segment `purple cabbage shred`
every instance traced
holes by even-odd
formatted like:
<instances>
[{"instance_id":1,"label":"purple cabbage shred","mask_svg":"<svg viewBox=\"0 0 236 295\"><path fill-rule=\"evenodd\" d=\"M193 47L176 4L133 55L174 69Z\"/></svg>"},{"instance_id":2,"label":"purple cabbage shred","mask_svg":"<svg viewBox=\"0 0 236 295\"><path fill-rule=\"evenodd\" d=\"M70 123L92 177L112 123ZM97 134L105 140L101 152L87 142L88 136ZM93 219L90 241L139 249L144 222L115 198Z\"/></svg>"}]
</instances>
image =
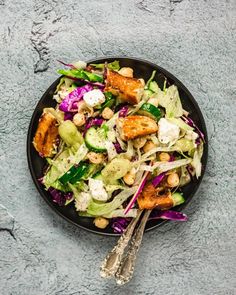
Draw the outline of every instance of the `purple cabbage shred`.
<instances>
[{"instance_id":1,"label":"purple cabbage shred","mask_svg":"<svg viewBox=\"0 0 236 295\"><path fill-rule=\"evenodd\" d=\"M126 117L128 115L128 111L129 111L128 105L126 105L122 107L119 111L119 117Z\"/></svg>"},{"instance_id":2,"label":"purple cabbage shred","mask_svg":"<svg viewBox=\"0 0 236 295\"><path fill-rule=\"evenodd\" d=\"M183 213L171 210L160 211L158 210L153 210L149 218L149 220L160 219L170 220L175 221L187 221L187 215L186 215Z\"/></svg>"},{"instance_id":3,"label":"purple cabbage shred","mask_svg":"<svg viewBox=\"0 0 236 295\"><path fill-rule=\"evenodd\" d=\"M111 221L111 226L114 232L117 233L122 234L124 232L131 220L131 218L116 217L118 218L113 218Z\"/></svg>"},{"instance_id":4,"label":"purple cabbage shred","mask_svg":"<svg viewBox=\"0 0 236 295\"><path fill-rule=\"evenodd\" d=\"M48 190L52 197L53 202L57 203L60 206L64 206L67 200L69 200L73 197L73 193L71 192L69 192L65 193L58 190L52 187L51 186Z\"/></svg>"},{"instance_id":5,"label":"purple cabbage shred","mask_svg":"<svg viewBox=\"0 0 236 295\"><path fill-rule=\"evenodd\" d=\"M113 142L114 148L115 146L116 151L118 154L124 152L120 145L118 141L114 143Z\"/></svg>"},{"instance_id":6,"label":"purple cabbage shred","mask_svg":"<svg viewBox=\"0 0 236 295\"><path fill-rule=\"evenodd\" d=\"M166 174L166 172L164 172L155 177L152 181L153 186L156 187L157 187L164 178Z\"/></svg>"},{"instance_id":7,"label":"purple cabbage shred","mask_svg":"<svg viewBox=\"0 0 236 295\"><path fill-rule=\"evenodd\" d=\"M59 109L64 112L77 112L78 108L77 103L82 99L84 94L92 90L93 90L93 88L92 86L87 84L87 85L80 87L78 87L68 94L59 105Z\"/></svg>"},{"instance_id":8,"label":"purple cabbage shred","mask_svg":"<svg viewBox=\"0 0 236 295\"><path fill-rule=\"evenodd\" d=\"M72 122L75 113L69 112L65 112L64 115L64 121L69 120L71 120Z\"/></svg>"},{"instance_id":9,"label":"purple cabbage shred","mask_svg":"<svg viewBox=\"0 0 236 295\"><path fill-rule=\"evenodd\" d=\"M71 64L65 63L63 61L57 60L57 61L65 66L69 67L73 69L77 69Z\"/></svg>"}]
</instances>

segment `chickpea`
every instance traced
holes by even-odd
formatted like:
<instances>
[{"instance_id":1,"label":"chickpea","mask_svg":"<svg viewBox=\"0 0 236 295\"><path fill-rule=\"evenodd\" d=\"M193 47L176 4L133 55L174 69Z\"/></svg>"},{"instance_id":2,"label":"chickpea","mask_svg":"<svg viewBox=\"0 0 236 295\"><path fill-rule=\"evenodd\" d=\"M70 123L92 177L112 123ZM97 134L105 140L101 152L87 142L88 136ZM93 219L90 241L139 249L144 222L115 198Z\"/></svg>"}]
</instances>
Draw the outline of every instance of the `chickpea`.
<instances>
[{"instance_id":1,"label":"chickpea","mask_svg":"<svg viewBox=\"0 0 236 295\"><path fill-rule=\"evenodd\" d=\"M167 184L171 187L175 187L179 185L179 180L180 182L178 174L174 172L174 173L169 174L167 178Z\"/></svg>"},{"instance_id":2,"label":"chickpea","mask_svg":"<svg viewBox=\"0 0 236 295\"><path fill-rule=\"evenodd\" d=\"M103 217L96 217L94 220L94 222L95 226L101 229L102 229L106 228L109 223L109 220Z\"/></svg>"},{"instance_id":3,"label":"chickpea","mask_svg":"<svg viewBox=\"0 0 236 295\"><path fill-rule=\"evenodd\" d=\"M142 148L145 144L147 141L148 140L144 137L139 137L141 138L137 138L133 140L133 144L135 148Z\"/></svg>"},{"instance_id":4,"label":"chickpea","mask_svg":"<svg viewBox=\"0 0 236 295\"><path fill-rule=\"evenodd\" d=\"M121 75L127 77L133 78L133 69L129 67L123 67L117 72Z\"/></svg>"},{"instance_id":5,"label":"chickpea","mask_svg":"<svg viewBox=\"0 0 236 295\"><path fill-rule=\"evenodd\" d=\"M168 162L170 159L170 155L167 153L163 152L159 154L159 157L160 161L164 162Z\"/></svg>"},{"instance_id":6,"label":"chickpea","mask_svg":"<svg viewBox=\"0 0 236 295\"><path fill-rule=\"evenodd\" d=\"M84 125L86 121L85 117L83 113L78 113L74 115L73 119L73 123L77 126L79 127Z\"/></svg>"},{"instance_id":7,"label":"chickpea","mask_svg":"<svg viewBox=\"0 0 236 295\"><path fill-rule=\"evenodd\" d=\"M91 152L90 151L87 155L88 158L91 163L95 164L99 164L103 162L104 162L105 158L103 154L99 153Z\"/></svg>"},{"instance_id":8,"label":"chickpea","mask_svg":"<svg viewBox=\"0 0 236 295\"><path fill-rule=\"evenodd\" d=\"M135 180L135 173L131 171L127 172L125 176L123 178L124 182L128 185L133 185Z\"/></svg>"},{"instance_id":9,"label":"chickpea","mask_svg":"<svg viewBox=\"0 0 236 295\"><path fill-rule=\"evenodd\" d=\"M150 141L147 141L143 148L143 151L146 153L151 150L155 148L156 146L153 142L149 140Z\"/></svg>"},{"instance_id":10,"label":"chickpea","mask_svg":"<svg viewBox=\"0 0 236 295\"><path fill-rule=\"evenodd\" d=\"M114 114L114 112L108 107L107 107L103 110L102 115L103 118L108 120L111 119Z\"/></svg>"},{"instance_id":11,"label":"chickpea","mask_svg":"<svg viewBox=\"0 0 236 295\"><path fill-rule=\"evenodd\" d=\"M157 107L158 107L158 99L154 97L152 97L148 100L148 104L149 103Z\"/></svg>"}]
</instances>

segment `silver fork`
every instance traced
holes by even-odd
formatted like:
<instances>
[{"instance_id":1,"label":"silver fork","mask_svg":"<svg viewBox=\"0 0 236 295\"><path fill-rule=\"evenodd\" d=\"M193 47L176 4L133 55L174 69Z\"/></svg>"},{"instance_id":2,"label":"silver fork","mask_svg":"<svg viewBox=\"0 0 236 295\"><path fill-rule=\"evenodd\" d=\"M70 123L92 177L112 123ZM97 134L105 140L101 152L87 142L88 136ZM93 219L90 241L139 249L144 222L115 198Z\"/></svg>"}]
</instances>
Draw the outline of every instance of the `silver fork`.
<instances>
[{"instance_id":1,"label":"silver fork","mask_svg":"<svg viewBox=\"0 0 236 295\"><path fill-rule=\"evenodd\" d=\"M133 275L135 263L136 261L138 251L139 251L143 236L144 230L150 214L152 210L146 210L139 226L136 230L132 238L131 243L129 249L127 253L122 259L119 265L119 267L116 273L115 274L117 284L121 285L125 284L130 281Z\"/></svg>"},{"instance_id":2,"label":"silver fork","mask_svg":"<svg viewBox=\"0 0 236 295\"><path fill-rule=\"evenodd\" d=\"M130 223L126 230L119 239L115 247L111 250L105 258L101 265L100 272L101 277L106 278L110 277L115 275L119 267L124 251L128 244L131 238L136 225L142 213L142 210L140 210L137 215Z\"/></svg>"}]
</instances>

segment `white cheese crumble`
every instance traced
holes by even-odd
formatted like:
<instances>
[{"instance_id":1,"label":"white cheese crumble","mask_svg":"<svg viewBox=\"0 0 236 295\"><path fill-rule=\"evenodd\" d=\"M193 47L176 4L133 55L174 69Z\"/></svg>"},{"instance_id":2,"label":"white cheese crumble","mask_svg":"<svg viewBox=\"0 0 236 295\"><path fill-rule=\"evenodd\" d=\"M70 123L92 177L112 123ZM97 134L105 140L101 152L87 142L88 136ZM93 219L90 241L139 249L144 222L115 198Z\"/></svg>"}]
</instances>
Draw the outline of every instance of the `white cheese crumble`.
<instances>
[{"instance_id":1,"label":"white cheese crumble","mask_svg":"<svg viewBox=\"0 0 236 295\"><path fill-rule=\"evenodd\" d=\"M75 207L77 211L86 211L88 207L89 203L92 198L90 194L91 193L86 192L82 192L76 197L75 202Z\"/></svg>"},{"instance_id":2,"label":"white cheese crumble","mask_svg":"<svg viewBox=\"0 0 236 295\"><path fill-rule=\"evenodd\" d=\"M179 138L180 128L176 125L169 122L165 118L161 118L158 123L159 128L158 131L158 138L160 142L164 144L173 143Z\"/></svg>"},{"instance_id":3,"label":"white cheese crumble","mask_svg":"<svg viewBox=\"0 0 236 295\"><path fill-rule=\"evenodd\" d=\"M109 197L104 187L103 181L101 180L90 178L88 183L91 195L92 195L93 199L100 201L107 201Z\"/></svg>"},{"instance_id":4,"label":"white cheese crumble","mask_svg":"<svg viewBox=\"0 0 236 295\"><path fill-rule=\"evenodd\" d=\"M87 105L91 107L94 107L103 103L104 101L105 103L105 96L101 90L97 89L94 89L84 94L83 98Z\"/></svg>"}]
</instances>

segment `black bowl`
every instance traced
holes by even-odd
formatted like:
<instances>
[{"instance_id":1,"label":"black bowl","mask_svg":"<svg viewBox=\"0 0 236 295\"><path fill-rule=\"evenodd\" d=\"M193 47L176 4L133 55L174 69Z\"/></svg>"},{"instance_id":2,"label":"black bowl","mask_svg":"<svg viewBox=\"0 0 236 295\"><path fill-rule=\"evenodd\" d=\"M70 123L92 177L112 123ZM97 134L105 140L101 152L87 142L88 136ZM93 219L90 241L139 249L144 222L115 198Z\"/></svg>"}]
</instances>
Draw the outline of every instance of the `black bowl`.
<instances>
[{"instance_id":1,"label":"black bowl","mask_svg":"<svg viewBox=\"0 0 236 295\"><path fill-rule=\"evenodd\" d=\"M196 179L183 188L183 194L186 199L185 203L175 208L176 211L181 211L191 200L198 188L202 180L204 172L206 167L208 151L208 147L207 132L203 116L196 101L186 87L173 75L164 69L150 62L136 58L116 57L111 57L107 58L101 58L92 60L87 63L102 63L106 61L110 62L114 60L119 60L121 66L130 67L134 69L135 77L142 77L147 81L153 70L157 70L156 79L158 85L162 87L166 77L168 85L175 84L178 88L182 103L184 109L190 113L190 116L205 135L204 153L202 158L203 170L201 177L197 180ZM53 94L60 80L60 76L46 91L38 103L32 116L28 131L27 142L27 155L29 167L33 180L40 194L51 207L56 212L65 219L77 226L92 232L107 235L120 235L113 232L112 228L108 227L103 230L96 228L93 223L93 219L84 217L79 217L72 203L65 207L61 207L54 203L49 193L45 191L43 186L38 180L43 174L43 170L46 164L45 160L41 158L33 147L32 142L38 123L44 107L53 107L57 104L52 98ZM150 230L164 223L164 220L150 220L146 226L146 230Z\"/></svg>"}]
</instances>

